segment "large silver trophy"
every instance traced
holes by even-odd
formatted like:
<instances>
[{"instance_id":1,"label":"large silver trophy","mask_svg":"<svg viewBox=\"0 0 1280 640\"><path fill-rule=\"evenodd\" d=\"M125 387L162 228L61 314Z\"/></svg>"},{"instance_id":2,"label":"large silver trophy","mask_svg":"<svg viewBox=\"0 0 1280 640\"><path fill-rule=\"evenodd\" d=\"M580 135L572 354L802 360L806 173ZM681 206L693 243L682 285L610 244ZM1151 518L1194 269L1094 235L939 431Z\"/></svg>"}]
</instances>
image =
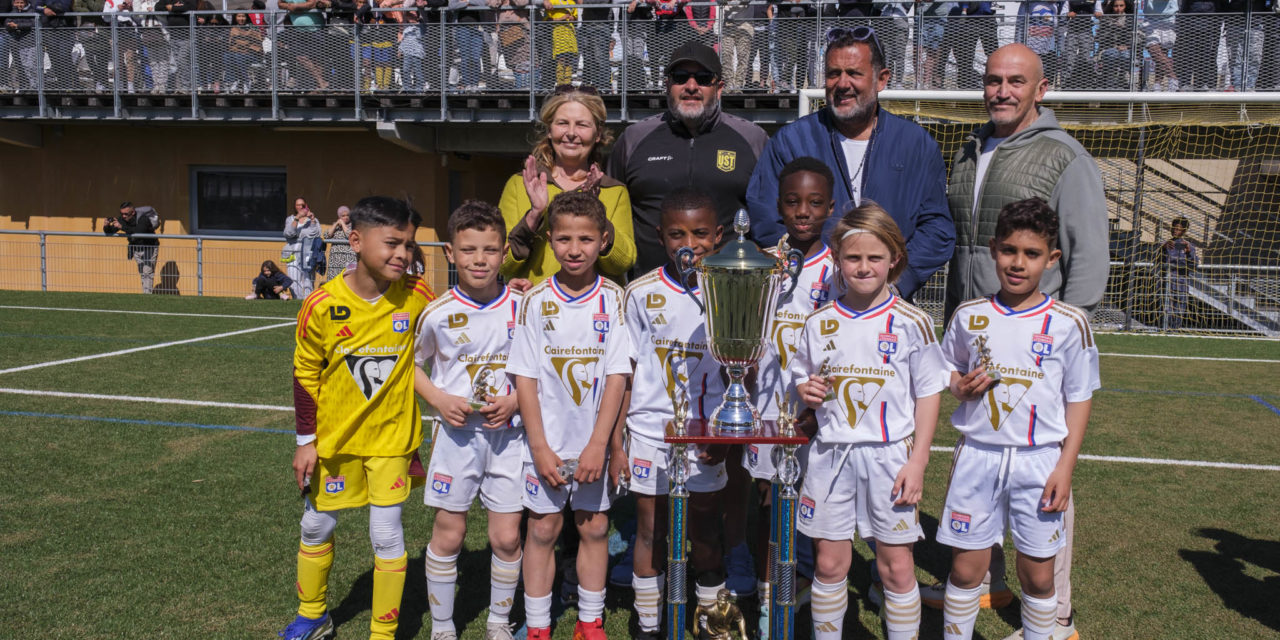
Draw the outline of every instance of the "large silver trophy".
<instances>
[{"instance_id":1,"label":"large silver trophy","mask_svg":"<svg viewBox=\"0 0 1280 640\"><path fill-rule=\"evenodd\" d=\"M742 382L747 371L759 361L770 342L779 298L789 295L795 289L803 264L803 254L797 250L789 250L777 258L762 252L746 238L750 223L746 211L738 210L733 227L739 236L717 253L693 265L693 251L686 247L676 252L686 290L704 312L709 350L716 361L726 368L730 379L724 398L711 420L711 433L718 436L748 437L756 433L759 417ZM692 274L696 274L701 298L694 294L689 282ZM784 292L785 278L790 280Z\"/></svg>"}]
</instances>

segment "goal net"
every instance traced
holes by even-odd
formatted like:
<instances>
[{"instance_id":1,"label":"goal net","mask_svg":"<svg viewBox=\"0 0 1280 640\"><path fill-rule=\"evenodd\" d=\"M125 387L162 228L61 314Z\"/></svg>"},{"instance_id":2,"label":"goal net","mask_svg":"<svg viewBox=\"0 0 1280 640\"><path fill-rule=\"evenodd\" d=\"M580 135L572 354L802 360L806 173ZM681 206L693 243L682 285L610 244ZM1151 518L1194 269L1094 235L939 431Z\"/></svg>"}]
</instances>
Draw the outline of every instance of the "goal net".
<instances>
[{"instance_id":1,"label":"goal net","mask_svg":"<svg viewBox=\"0 0 1280 640\"><path fill-rule=\"evenodd\" d=\"M1280 337L1280 94L1200 93L1050 92L1045 101L1063 125L1096 158L1105 187L1110 225L1110 277L1102 305L1094 313L1095 328L1103 330ZM881 104L890 111L918 122L937 139L948 165L967 134L988 119L978 91L925 91L891 90L880 93ZM920 302L940 317L944 274L938 274L925 290ZM823 90L808 89L801 94L800 115L823 107ZM1185 219L1186 234L1174 233Z\"/></svg>"}]
</instances>

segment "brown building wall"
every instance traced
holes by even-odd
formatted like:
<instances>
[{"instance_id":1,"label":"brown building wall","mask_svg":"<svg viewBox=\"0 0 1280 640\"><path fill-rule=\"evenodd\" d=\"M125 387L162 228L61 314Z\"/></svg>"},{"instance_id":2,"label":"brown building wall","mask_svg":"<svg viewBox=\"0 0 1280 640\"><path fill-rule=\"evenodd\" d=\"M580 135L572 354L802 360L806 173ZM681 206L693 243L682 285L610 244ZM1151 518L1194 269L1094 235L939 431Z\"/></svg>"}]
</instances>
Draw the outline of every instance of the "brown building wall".
<instances>
[{"instance_id":1,"label":"brown building wall","mask_svg":"<svg viewBox=\"0 0 1280 640\"><path fill-rule=\"evenodd\" d=\"M0 230L101 232L102 217L116 215L121 200L154 206L165 218L164 234L191 233L190 174L191 166L284 167L290 196L304 195L326 228L335 220L337 207L374 194L411 198L425 219L418 241L437 241L443 236L450 203L472 198L497 202L505 179L520 168L520 158L446 155L414 152L382 139L372 130L293 130L261 126L79 125L44 125L42 147L35 149L0 144ZM49 290L139 291L135 266L125 259L124 238L49 237L46 242ZM263 259L279 259L280 243L204 241L202 281L205 295L243 295ZM0 234L0 289L40 289L39 238ZM179 294L192 295L198 290L195 240L162 239L156 285L167 263ZM440 288L447 269L439 250L428 250L428 271ZM281 229L288 211L262 213L277 220Z\"/></svg>"}]
</instances>

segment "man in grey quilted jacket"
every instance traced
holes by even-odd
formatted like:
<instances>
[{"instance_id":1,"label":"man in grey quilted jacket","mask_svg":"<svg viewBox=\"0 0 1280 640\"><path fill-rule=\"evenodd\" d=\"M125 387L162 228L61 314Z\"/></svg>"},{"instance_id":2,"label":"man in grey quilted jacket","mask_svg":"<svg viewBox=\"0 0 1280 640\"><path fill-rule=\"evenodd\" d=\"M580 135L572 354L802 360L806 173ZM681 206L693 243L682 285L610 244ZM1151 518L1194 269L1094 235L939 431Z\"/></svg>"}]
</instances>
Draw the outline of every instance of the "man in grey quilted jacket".
<instances>
[{"instance_id":1,"label":"man in grey quilted jacket","mask_svg":"<svg viewBox=\"0 0 1280 640\"><path fill-rule=\"evenodd\" d=\"M987 61L983 82L984 100L990 120L968 136L954 158L948 186L948 201L957 232L955 253L949 265L946 305L947 318L959 303L1000 290L989 248L999 210L1008 203L1036 196L1045 200L1059 213L1061 260L1043 275L1042 290L1056 299L1092 311L1101 301L1108 274L1108 218L1101 176L1093 157L1068 133L1060 127L1052 110L1039 106L1048 86L1039 57L1023 44L1012 44L999 48Z\"/></svg>"}]
</instances>

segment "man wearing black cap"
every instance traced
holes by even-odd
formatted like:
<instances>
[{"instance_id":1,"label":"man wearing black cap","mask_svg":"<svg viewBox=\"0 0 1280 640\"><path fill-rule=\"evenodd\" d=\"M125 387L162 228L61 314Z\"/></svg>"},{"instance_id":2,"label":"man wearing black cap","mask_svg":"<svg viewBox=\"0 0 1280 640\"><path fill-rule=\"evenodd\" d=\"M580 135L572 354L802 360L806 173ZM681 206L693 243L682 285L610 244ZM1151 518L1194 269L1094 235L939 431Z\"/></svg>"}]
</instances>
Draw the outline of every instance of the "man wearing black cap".
<instances>
[{"instance_id":1,"label":"man wearing black cap","mask_svg":"<svg viewBox=\"0 0 1280 640\"><path fill-rule=\"evenodd\" d=\"M746 206L746 193L751 174L768 138L763 129L739 117L721 113L720 96L724 85L720 58L712 48L698 42L687 42L674 51L664 73L668 100L668 112L639 121L625 130L614 147L608 162L607 173L627 186L631 199L638 257L632 275L644 274L665 263L667 258L657 233L661 202L666 195L681 187L694 187L707 193L715 201L719 224L731 227L734 212Z\"/></svg>"},{"instance_id":2,"label":"man wearing black cap","mask_svg":"<svg viewBox=\"0 0 1280 640\"><path fill-rule=\"evenodd\" d=\"M151 207L135 208L129 200L120 204L120 216L105 218L102 229L106 235L114 235L121 232L128 238L127 258L136 262L144 294L152 294L155 263L157 262L158 238L137 238L134 234L157 234L156 220L159 218Z\"/></svg>"}]
</instances>

